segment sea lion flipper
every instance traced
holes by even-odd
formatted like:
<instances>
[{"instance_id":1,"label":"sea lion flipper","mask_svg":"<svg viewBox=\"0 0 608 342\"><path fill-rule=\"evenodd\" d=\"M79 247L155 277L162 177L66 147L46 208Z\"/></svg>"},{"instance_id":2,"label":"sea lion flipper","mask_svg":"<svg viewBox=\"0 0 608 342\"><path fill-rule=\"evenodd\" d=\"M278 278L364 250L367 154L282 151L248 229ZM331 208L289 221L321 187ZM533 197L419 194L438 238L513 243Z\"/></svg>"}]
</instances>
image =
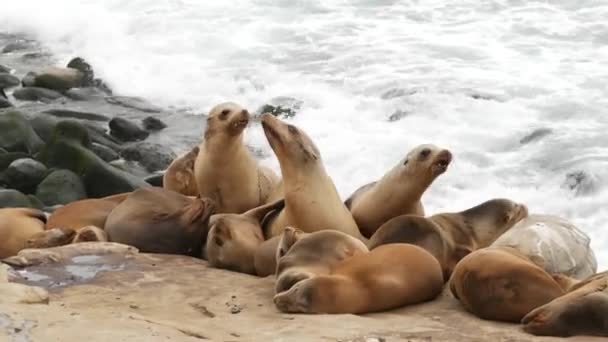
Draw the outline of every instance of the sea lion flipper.
<instances>
[{"instance_id":1,"label":"sea lion flipper","mask_svg":"<svg viewBox=\"0 0 608 342\"><path fill-rule=\"evenodd\" d=\"M283 198L274 202L263 205L252 209L244 213L243 215L254 220L255 221L261 224L264 220L267 215L275 210L279 210L285 207L285 201Z\"/></svg>"}]
</instances>

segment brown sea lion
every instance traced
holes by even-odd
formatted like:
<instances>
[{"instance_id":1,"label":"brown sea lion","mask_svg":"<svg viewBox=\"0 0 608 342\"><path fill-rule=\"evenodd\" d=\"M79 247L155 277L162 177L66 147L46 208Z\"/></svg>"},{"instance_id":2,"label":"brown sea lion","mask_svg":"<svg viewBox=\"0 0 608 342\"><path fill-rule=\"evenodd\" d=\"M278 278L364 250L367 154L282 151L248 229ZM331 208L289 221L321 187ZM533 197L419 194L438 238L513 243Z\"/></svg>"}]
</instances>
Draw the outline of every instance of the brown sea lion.
<instances>
[{"instance_id":1,"label":"brown sea lion","mask_svg":"<svg viewBox=\"0 0 608 342\"><path fill-rule=\"evenodd\" d=\"M286 227L282 234L276 249L276 258L277 262L275 289L276 293L284 292L300 280L324 274L329 274L334 266L343 260L356 254L369 252L367 248L363 242L345 233L335 230L325 230L312 233L307 233L292 227Z\"/></svg>"},{"instance_id":2,"label":"brown sea lion","mask_svg":"<svg viewBox=\"0 0 608 342\"><path fill-rule=\"evenodd\" d=\"M416 147L402 160L379 180L365 185L356 190L345 202L352 214L362 234L369 238L383 224L392 218L402 215L408 214L424 216L424 210L420 200L426 190L438 176L444 173L452 160L452 152L430 144L424 144Z\"/></svg>"},{"instance_id":3,"label":"brown sea lion","mask_svg":"<svg viewBox=\"0 0 608 342\"><path fill-rule=\"evenodd\" d=\"M104 228L111 241L134 246L143 252L156 253L181 254L199 257L208 231L208 221L214 210L213 200L206 198L196 198L185 196L175 192L155 187L143 187L134 191L109 214Z\"/></svg>"},{"instance_id":4,"label":"brown sea lion","mask_svg":"<svg viewBox=\"0 0 608 342\"><path fill-rule=\"evenodd\" d=\"M77 230L83 227L92 225L99 227L104 227L107 218L111 211L125 199L130 193L119 194L97 199L88 199L72 202L55 210L49 217L44 229L61 228L67 228Z\"/></svg>"},{"instance_id":5,"label":"brown sea lion","mask_svg":"<svg viewBox=\"0 0 608 342\"><path fill-rule=\"evenodd\" d=\"M44 231L44 225L46 221L46 215L40 210L28 208L1 208L0 213L0 258L6 258L15 255L21 250L27 247L27 242L29 238L36 234Z\"/></svg>"},{"instance_id":6,"label":"brown sea lion","mask_svg":"<svg viewBox=\"0 0 608 342\"><path fill-rule=\"evenodd\" d=\"M466 256L456 265L450 281L450 289L452 293L461 303L466 310L483 319L490 320L512 322L520 322L523 317L532 310L541 306L564 294L566 290L555 278L518 251L509 247L491 247L478 250Z\"/></svg>"},{"instance_id":7,"label":"brown sea lion","mask_svg":"<svg viewBox=\"0 0 608 342\"><path fill-rule=\"evenodd\" d=\"M74 237L72 243L91 242L105 242L109 241L107 233L102 229L98 227L94 226L85 226L78 230L77 234Z\"/></svg>"},{"instance_id":8,"label":"brown sea lion","mask_svg":"<svg viewBox=\"0 0 608 342\"><path fill-rule=\"evenodd\" d=\"M264 243L264 238L261 225L264 218L268 213L274 210L281 210L284 206L284 200L280 200L273 203L267 204L250 210L242 214L216 214L212 216L209 222L209 231L206 243L205 254L206 259L212 267L227 269L239 272L251 274L256 274L254 259L255 253L260 244Z\"/></svg>"},{"instance_id":9,"label":"brown sea lion","mask_svg":"<svg viewBox=\"0 0 608 342\"><path fill-rule=\"evenodd\" d=\"M177 192L187 196L198 196L199 190L194 175L194 164L199 152L199 146L196 146L186 153L173 160L166 170L163 176L163 188Z\"/></svg>"},{"instance_id":10,"label":"brown sea lion","mask_svg":"<svg viewBox=\"0 0 608 342\"><path fill-rule=\"evenodd\" d=\"M608 271L593 276L572 287L569 292L540 307L529 312L522 320L525 331L534 335L567 337L579 335L608 336Z\"/></svg>"},{"instance_id":11,"label":"brown sea lion","mask_svg":"<svg viewBox=\"0 0 608 342\"><path fill-rule=\"evenodd\" d=\"M276 271L276 253L280 240L282 236L279 235L265 241L258 246L255 252L254 257L254 265L256 270L256 274L261 277L265 277L270 275L274 275Z\"/></svg>"},{"instance_id":12,"label":"brown sea lion","mask_svg":"<svg viewBox=\"0 0 608 342\"><path fill-rule=\"evenodd\" d=\"M352 216L340 198L332 179L326 172L319 150L306 133L295 126L284 122L268 113L262 115L262 125L266 136L279 162L281 171L285 202L285 208L270 222L265 234L267 238L279 235L286 226L293 226L305 232L312 232L330 229L339 230L354 237L363 238Z\"/></svg>"},{"instance_id":13,"label":"brown sea lion","mask_svg":"<svg viewBox=\"0 0 608 342\"><path fill-rule=\"evenodd\" d=\"M197 158L194 165L194 172L199 194L203 197L212 198L216 203L218 213L241 213L267 203L271 193L279 181L275 173L268 168L260 166L253 157L243 142L243 132L249 121L250 116L247 110L237 104L229 102L217 105L210 110L207 120L207 125Z\"/></svg>"},{"instance_id":14,"label":"brown sea lion","mask_svg":"<svg viewBox=\"0 0 608 342\"><path fill-rule=\"evenodd\" d=\"M52 228L35 234L30 237L26 242L26 248L47 248L60 246L68 244L72 242L76 234L75 230L68 228Z\"/></svg>"},{"instance_id":15,"label":"brown sea lion","mask_svg":"<svg viewBox=\"0 0 608 342\"><path fill-rule=\"evenodd\" d=\"M339 314L348 313L357 314L382 311L432 300L440 294L443 288L443 279L440 265L435 258L422 248L407 244L388 244L366 253L354 255L337 264L331 274L314 276L295 283L289 290L276 294L274 298L275 305L282 311L287 312Z\"/></svg>"},{"instance_id":16,"label":"brown sea lion","mask_svg":"<svg viewBox=\"0 0 608 342\"><path fill-rule=\"evenodd\" d=\"M426 217L411 215L399 216L390 220L381 226L368 242L368 246L371 250L381 245L391 243L408 243L421 246L437 258L442 266L446 282L456 264L465 256L474 250L488 246L503 234L528 215L527 207L507 199L493 199L458 213L444 213Z\"/></svg>"}]
</instances>

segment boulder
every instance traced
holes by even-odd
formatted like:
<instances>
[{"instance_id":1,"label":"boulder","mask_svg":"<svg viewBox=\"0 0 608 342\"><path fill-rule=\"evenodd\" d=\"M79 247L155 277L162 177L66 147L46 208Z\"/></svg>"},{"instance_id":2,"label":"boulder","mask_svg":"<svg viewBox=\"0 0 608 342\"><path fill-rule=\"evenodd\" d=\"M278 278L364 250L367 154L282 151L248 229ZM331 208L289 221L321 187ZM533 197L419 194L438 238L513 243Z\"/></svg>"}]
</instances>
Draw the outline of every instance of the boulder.
<instances>
[{"instance_id":1,"label":"boulder","mask_svg":"<svg viewBox=\"0 0 608 342\"><path fill-rule=\"evenodd\" d=\"M535 130L529 134L520 139L520 144L524 145L532 142L537 141L553 133L553 130L549 128L540 128Z\"/></svg>"},{"instance_id":2,"label":"boulder","mask_svg":"<svg viewBox=\"0 0 608 342\"><path fill-rule=\"evenodd\" d=\"M106 97L106 101L112 104L123 106L123 107L135 109L143 112L152 113L158 113L162 111L161 107L154 106L144 99L139 97L117 96L110 96Z\"/></svg>"},{"instance_id":3,"label":"boulder","mask_svg":"<svg viewBox=\"0 0 608 342\"><path fill-rule=\"evenodd\" d=\"M564 181L562 184L562 188L568 189L574 192L578 196L589 195L593 193L598 189L599 181L598 177L591 173L587 172L583 170L578 170L567 173Z\"/></svg>"},{"instance_id":4,"label":"boulder","mask_svg":"<svg viewBox=\"0 0 608 342\"><path fill-rule=\"evenodd\" d=\"M303 103L303 101L290 97L283 96L279 96L272 99L256 111L256 115L260 115L264 113L270 113L275 116L281 116L285 118L293 117L300 109Z\"/></svg>"},{"instance_id":5,"label":"boulder","mask_svg":"<svg viewBox=\"0 0 608 342\"><path fill-rule=\"evenodd\" d=\"M51 172L38 186L36 192L36 197L40 199L46 206L52 206L60 204L65 204L86 198L87 196L84 185L78 176L73 171L62 169Z\"/></svg>"},{"instance_id":6,"label":"boulder","mask_svg":"<svg viewBox=\"0 0 608 342\"><path fill-rule=\"evenodd\" d=\"M32 153L37 151L42 147L43 142L34 130L25 116L21 113L13 110L4 113L0 113L0 147L12 152L27 152Z\"/></svg>"},{"instance_id":7,"label":"boulder","mask_svg":"<svg viewBox=\"0 0 608 342\"><path fill-rule=\"evenodd\" d=\"M0 172L4 170L14 161L20 159L29 157L28 156L28 154L23 152L8 152L4 153L0 153Z\"/></svg>"},{"instance_id":8,"label":"boulder","mask_svg":"<svg viewBox=\"0 0 608 342\"><path fill-rule=\"evenodd\" d=\"M142 122L144 129L148 131L159 131L167 127L167 125L159 119L151 116L150 116L143 119Z\"/></svg>"},{"instance_id":9,"label":"boulder","mask_svg":"<svg viewBox=\"0 0 608 342\"><path fill-rule=\"evenodd\" d=\"M34 83L35 86L54 90L62 92L75 87L79 87L83 85L84 75L82 72L72 68L67 68L49 67L36 75Z\"/></svg>"},{"instance_id":10,"label":"boulder","mask_svg":"<svg viewBox=\"0 0 608 342\"><path fill-rule=\"evenodd\" d=\"M153 186L159 187L163 187L163 180L164 174L162 173L158 173L149 176L144 179L147 183Z\"/></svg>"},{"instance_id":11,"label":"boulder","mask_svg":"<svg viewBox=\"0 0 608 342\"><path fill-rule=\"evenodd\" d=\"M31 207L42 210L45 206L43 202L34 195L27 195L28 198L31 204Z\"/></svg>"},{"instance_id":12,"label":"boulder","mask_svg":"<svg viewBox=\"0 0 608 342\"><path fill-rule=\"evenodd\" d=\"M17 89L13 92L13 95L16 99L24 101L33 101L48 102L62 97L61 93L53 90L37 87L25 87Z\"/></svg>"},{"instance_id":13,"label":"boulder","mask_svg":"<svg viewBox=\"0 0 608 342\"><path fill-rule=\"evenodd\" d=\"M118 117L116 117L109 121L110 133L111 135L123 141L135 141L142 140L148 137L149 133L141 128L136 124L126 119Z\"/></svg>"},{"instance_id":14,"label":"boulder","mask_svg":"<svg viewBox=\"0 0 608 342\"><path fill-rule=\"evenodd\" d=\"M110 121L110 118L102 114L87 112L80 111L76 110L62 109L50 109L43 112L47 113L56 117L65 118L69 118L80 119L84 120L105 122Z\"/></svg>"},{"instance_id":15,"label":"boulder","mask_svg":"<svg viewBox=\"0 0 608 342\"><path fill-rule=\"evenodd\" d=\"M110 162L116 160L120 158L119 154L110 148L101 144L94 142L93 142L91 146L91 150L98 156L102 159L107 162Z\"/></svg>"},{"instance_id":16,"label":"boulder","mask_svg":"<svg viewBox=\"0 0 608 342\"><path fill-rule=\"evenodd\" d=\"M140 142L127 146L119 153L125 160L136 161L146 168L149 172L153 172L166 169L169 165L177 156L171 149L156 143Z\"/></svg>"},{"instance_id":17,"label":"boulder","mask_svg":"<svg viewBox=\"0 0 608 342\"><path fill-rule=\"evenodd\" d=\"M12 69L3 65L0 65L0 73L10 73Z\"/></svg>"},{"instance_id":18,"label":"boulder","mask_svg":"<svg viewBox=\"0 0 608 342\"><path fill-rule=\"evenodd\" d=\"M0 109L3 108L8 108L13 107L12 103L7 99L2 95L4 95L2 90L0 90Z\"/></svg>"},{"instance_id":19,"label":"boulder","mask_svg":"<svg viewBox=\"0 0 608 342\"><path fill-rule=\"evenodd\" d=\"M16 190L12 189L0 189L0 208L5 208L28 207L32 207L30 200L26 195Z\"/></svg>"},{"instance_id":20,"label":"boulder","mask_svg":"<svg viewBox=\"0 0 608 342\"><path fill-rule=\"evenodd\" d=\"M75 57L67 64L67 68L75 69L81 72L83 76L81 85L88 87L94 85L94 72L90 64L80 57Z\"/></svg>"},{"instance_id":21,"label":"boulder","mask_svg":"<svg viewBox=\"0 0 608 342\"><path fill-rule=\"evenodd\" d=\"M112 95L112 91L109 85L102 80L98 78L97 77L94 81L94 83L95 87L103 92L107 95Z\"/></svg>"},{"instance_id":22,"label":"boulder","mask_svg":"<svg viewBox=\"0 0 608 342\"><path fill-rule=\"evenodd\" d=\"M9 53L30 48L33 45L32 42L23 40L18 40L20 41L14 41L9 43L3 47L2 52L3 53Z\"/></svg>"},{"instance_id":23,"label":"boulder","mask_svg":"<svg viewBox=\"0 0 608 342\"><path fill-rule=\"evenodd\" d=\"M105 93L97 88L93 87L86 87L84 88L71 88L65 92L65 96L73 100L78 101L91 101L105 98Z\"/></svg>"},{"instance_id":24,"label":"boulder","mask_svg":"<svg viewBox=\"0 0 608 342\"><path fill-rule=\"evenodd\" d=\"M33 193L37 185L43 180L47 173L47 169L45 165L31 158L24 158L22 159L17 159L10 164L4 173L5 180L10 187L18 190L24 193Z\"/></svg>"},{"instance_id":25,"label":"boulder","mask_svg":"<svg viewBox=\"0 0 608 342\"><path fill-rule=\"evenodd\" d=\"M129 192L146 184L143 180L109 165L94 153L88 149L92 144L86 127L79 122L67 120L58 123L49 142L44 146L37 158L49 167L61 168L70 170L77 174L82 180L89 197L102 197L124 192Z\"/></svg>"},{"instance_id":26,"label":"boulder","mask_svg":"<svg viewBox=\"0 0 608 342\"><path fill-rule=\"evenodd\" d=\"M15 87L20 85L20 81L19 78L8 73L0 73L0 87L1 89L5 89Z\"/></svg>"},{"instance_id":27,"label":"boulder","mask_svg":"<svg viewBox=\"0 0 608 342\"><path fill-rule=\"evenodd\" d=\"M37 74L37 73L31 71L24 75L24 76L21 81L22 86L25 87L32 87L35 85L35 81Z\"/></svg>"}]
</instances>

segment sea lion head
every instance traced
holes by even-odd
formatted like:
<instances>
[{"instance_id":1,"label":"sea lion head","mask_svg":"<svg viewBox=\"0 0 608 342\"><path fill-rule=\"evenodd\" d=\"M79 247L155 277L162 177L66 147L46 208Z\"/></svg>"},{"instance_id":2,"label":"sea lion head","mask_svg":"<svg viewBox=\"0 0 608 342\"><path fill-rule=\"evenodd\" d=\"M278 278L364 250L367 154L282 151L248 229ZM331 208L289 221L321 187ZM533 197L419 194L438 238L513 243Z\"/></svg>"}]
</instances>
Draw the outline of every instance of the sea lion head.
<instances>
[{"instance_id":1,"label":"sea lion head","mask_svg":"<svg viewBox=\"0 0 608 342\"><path fill-rule=\"evenodd\" d=\"M514 202L508 199L501 198L497 198L482 203L476 206L461 212L465 221L474 231L479 241L483 244L490 244L505 232L513 227L514 225L528 216L528 210L526 205Z\"/></svg>"},{"instance_id":2,"label":"sea lion head","mask_svg":"<svg viewBox=\"0 0 608 342\"><path fill-rule=\"evenodd\" d=\"M240 136L248 124L249 123L250 115L246 109L235 103L231 102L226 102L214 106L210 111L207 118L207 125L205 133L205 138L207 139L217 134L227 135L229 137L233 137Z\"/></svg>"},{"instance_id":3,"label":"sea lion head","mask_svg":"<svg viewBox=\"0 0 608 342\"><path fill-rule=\"evenodd\" d=\"M74 230L67 228L55 228L47 230L35 234L29 238L26 242L26 248L47 248L65 245L71 243L76 233Z\"/></svg>"},{"instance_id":4,"label":"sea lion head","mask_svg":"<svg viewBox=\"0 0 608 342\"><path fill-rule=\"evenodd\" d=\"M285 291L276 294L273 299L276 306L280 311L290 313L310 313L312 309L315 282L314 278L310 278L299 281Z\"/></svg>"},{"instance_id":5,"label":"sea lion head","mask_svg":"<svg viewBox=\"0 0 608 342\"><path fill-rule=\"evenodd\" d=\"M288 226L284 230L279 241L276 252L276 262L278 266L280 259L284 257L294 244L303 237L309 235L299 229L293 227Z\"/></svg>"},{"instance_id":6,"label":"sea lion head","mask_svg":"<svg viewBox=\"0 0 608 342\"><path fill-rule=\"evenodd\" d=\"M432 144L424 144L416 147L410 151L400 164L400 173L408 176L408 178L413 176L424 180L431 181L446 171L452 160L452 154L449 150L441 148Z\"/></svg>"},{"instance_id":7,"label":"sea lion head","mask_svg":"<svg viewBox=\"0 0 608 342\"><path fill-rule=\"evenodd\" d=\"M268 141L276 155L283 169L286 161L296 162L297 166L301 167L308 165L317 165L321 158L321 154L317 147L308 135L302 130L292 124L288 124L277 118L271 114L267 113L262 115L262 125Z\"/></svg>"}]
</instances>

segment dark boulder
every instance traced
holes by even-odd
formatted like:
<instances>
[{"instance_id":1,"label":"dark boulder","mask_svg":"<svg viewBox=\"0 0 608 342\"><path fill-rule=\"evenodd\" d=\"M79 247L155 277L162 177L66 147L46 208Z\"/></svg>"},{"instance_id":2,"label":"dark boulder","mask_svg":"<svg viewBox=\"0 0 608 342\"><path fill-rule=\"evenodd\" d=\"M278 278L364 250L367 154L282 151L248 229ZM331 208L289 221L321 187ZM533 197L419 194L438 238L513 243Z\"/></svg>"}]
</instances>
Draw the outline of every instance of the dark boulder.
<instances>
[{"instance_id":1,"label":"dark boulder","mask_svg":"<svg viewBox=\"0 0 608 342\"><path fill-rule=\"evenodd\" d=\"M16 152L18 151L31 153L39 150L42 146L43 142L34 130L25 116L21 113L13 110L4 113L0 113L0 147L12 152Z\"/></svg>"},{"instance_id":2,"label":"dark boulder","mask_svg":"<svg viewBox=\"0 0 608 342\"><path fill-rule=\"evenodd\" d=\"M86 198L87 196L84 185L79 177L73 171L63 169L54 171L47 176L38 186L36 192L36 197L40 199L46 206L53 206L59 204L65 204Z\"/></svg>"},{"instance_id":3,"label":"dark boulder","mask_svg":"<svg viewBox=\"0 0 608 342\"><path fill-rule=\"evenodd\" d=\"M5 89L15 87L20 85L20 81L19 78L8 73L0 73L0 87L1 89Z\"/></svg>"},{"instance_id":4,"label":"dark boulder","mask_svg":"<svg viewBox=\"0 0 608 342\"><path fill-rule=\"evenodd\" d=\"M90 64L80 57L74 57L67 65L68 69L69 68L75 69L81 72L83 76L82 82L82 86L90 87L94 85L94 73L93 69Z\"/></svg>"},{"instance_id":5,"label":"dark boulder","mask_svg":"<svg viewBox=\"0 0 608 342\"><path fill-rule=\"evenodd\" d=\"M303 103L303 101L290 97L280 96L272 99L256 111L256 115L260 115L266 113L270 113L275 116L281 116L285 118L293 117L300 109Z\"/></svg>"},{"instance_id":6,"label":"dark boulder","mask_svg":"<svg viewBox=\"0 0 608 342\"><path fill-rule=\"evenodd\" d=\"M37 74L38 73L32 72L31 71L24 75L24 76L21 81L22 86L25 87L34 87Z\"/></svg>"},{"instance_id":7,"label":"dark boulder","mask_svg":"<svg viewBox=\"0 0 608 342\"><path fill-rule=\"evenodd\" d=\"M121 140L126 142L131 141L136 141L143 140L149 136L149 133L141 128L136 124L126 119L118 117L116 117L109 121L110 135L111 135Z\"/></svg>"},{"instance_id":8,"label":"dark boulder","mask_svg":"<svg viewBox=\"0 0 608 342\"><path fill-rule=\"evenodd\" d=\"M144 129L148 131L159 131L167 127L167 125L159 119L154 117L149 116L143 119L142 122Z\"/></svg>"},{"instance_id":9,"label":"dark boulder","mask_svg":"<svg viewBox=\"0 0 608 342\"><path fill-rule=\"evenodd\" d=\"M2 52L3 53L9 53L21 50L25 50L29 48L33 45L31 41L19 40L18 41L14 41L9 43L3 47Z\"/></svg>"},{"instance_id":10,"label":"dark boulder","mask_svg":"<svg viewBox=\"0 0 608 342\"><path fill-rule=\"evenodd\" d=\"M30 158L24 158L13 161L4 172L4 178L10 188L16 189L24 193L33 193L37 185L43 180L47 173L47 169L45 165L37 161Z\"/></svg>"},{"instance_id":11,"label":"dark boulder","mask_svg":"<svg viewBox=\"0 0 608 342\"><path fill-rule=\"evenodd\" d=\"M91 148L92 151L98 156L102 159L107 162L113 161L119 159L120 157L118 153L112 149L99 143L93 142Z\"/></svg>"},{"instance_id":12,"label":"dark boulder","mask_svg":"<svg viewBox=\"0 0 608 342\"><path fill-rule=\"evenodd\" d=\"M126 160L139 162L143 166L150 172L153 172L166 169L169 165L177 156L172 150L160 144L144 142L139 142L126 147L119 154Z\"/></svg>"},{"instance_id":13,"label":"dark boulder","mask_svg":"<svg viewBox=\"0 0 608 342\"><path fill-rule=\"evenodd\" d=\"M0 172L4 170L14 161L20 159L29 157L28 156L28 154L23 152L9 152L5 153L0 153Z\"/></svg>"},{"instance_id":14,"label":"dark boulder","mask_svg":"<svg viewBox=\"0 0 608 342\"><path fill-rule=\"evenodd\" d=\"M80 119L84 120L105 122L110 121L110 118L102 114L74 110L64 109L50 109L43 112L57 117L64 118L69 118Z\"/></svg>"},{"instance_id":15,"label":"dark boulder","mask_svg":"<svg viewBox=\"0 0 608 342\"><path fill-rule=\"evenodd\" d=\"M35 101L48 102L62 97L62 94L54 90L37 87L25 87L17 89L13 92L13 95L16 99L24 101Z\"/></svg>"},{"instance_id":16,"label":"dark boulder","mask_svg":"<svg viewBox=\"0 0 608 342\"><path fill-rule=\"evenodd\" d=\"M10 73L12 69L3 65L0 65L0 73Z\"/></svg>"},{"instance_id":17,"label":"dark boulder","mask_svg":"<svg viewBox=\"0 0 608 342\"><path fill-rule=\"evenodd\" d=\"M3 96L3 92L4 91L0 90L0 108L8 108L13 107L12 103L7 99Z\"/></svg>"},{"instance_id":18,"label":"dark boulder","mask_svg":"<svg viewBox=\"0 0 608 342\"><path fill-rule=\"evenodd\" d=\"M34 83L35 86L54 90L61 92L63 92L71 88L83 86L84 73L72 68L65 68L51 67L42 71L36 75Z\"/></svg>"},{"instance_id":19,"label":"dark boulder","mask_svg":"<svg viewBox=\"0 0 608 342\"><path fill-rule=\"evenodd\" d=\"M32 207L32 204L29 198L24 194L16 190L12 189L0 189L0 208L7 208L28 207Z\"/></svg>"},{"instance_id":20,"label":"dark boulder","mask_svg":"<svg viewBox=\"0 0 608 342\"><path fill-rule=\"evenodd\" d=\"M91 87L87 87L83 88L72 88L65 92L65 96L73 100L78 101L90 101L102 99L105 97L105 93L97 88Z\"/></svg>"},{"instance_id":21,"label":"dark boulder","mask_svg":"<svg viewBox=\"0 0 608 342\"><path fill-rule=\"evenodd\" d=\"M159 107L153 105L144 99L139 97L117 96L110 96L106 97L106 101L112 104L134 109L144 112L151 113L158 113L163 110Z\"/></svg>"}]
</instances>

